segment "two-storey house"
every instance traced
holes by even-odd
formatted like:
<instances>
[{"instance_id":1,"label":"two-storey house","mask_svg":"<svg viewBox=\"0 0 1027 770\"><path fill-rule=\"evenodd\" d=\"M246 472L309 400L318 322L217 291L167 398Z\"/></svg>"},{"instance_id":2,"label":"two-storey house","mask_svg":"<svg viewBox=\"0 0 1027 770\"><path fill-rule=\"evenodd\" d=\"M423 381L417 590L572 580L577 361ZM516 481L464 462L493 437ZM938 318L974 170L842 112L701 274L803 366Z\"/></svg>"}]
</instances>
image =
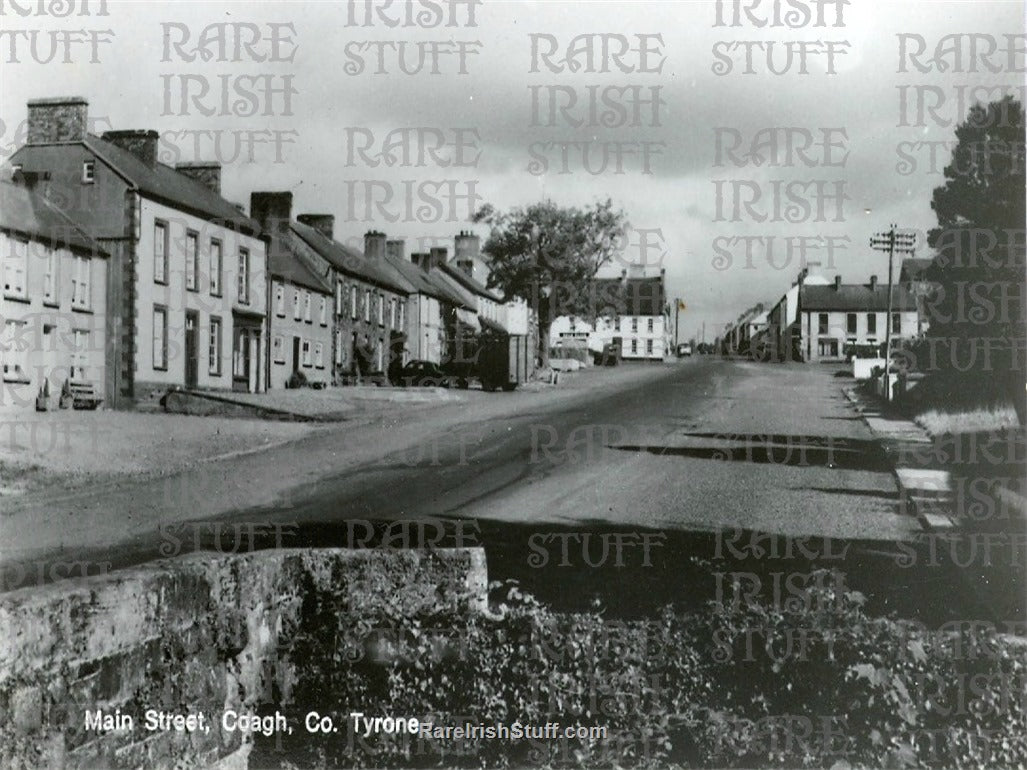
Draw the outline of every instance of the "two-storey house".
<instances>
[{"instance_id":1,"label":"two-storey house","mask_svg":"<svg viewBox=\"0 0 1027 770\"><path fill-rule=\"evenodd\" d=\"M156 130L109 131L98 137L87 132L88 104L83 98L35 99L28 104L28 142L11 157L11 163L24 172L47 175L47 194L61 201L61 208L84 227L110 255L106 297L107 403L124 407L155 401L172 387L259 392L265 388L266 245L258 225L220 195L221 169L216 163L195 163L173 168L159 161Z\"/></svg>"},{"instance_id":2,"label":"two-storey house","mask_svg":"<svg viewBox=\"0 0 1027 770\"><path fill-rule=\"evenodd\" d=\"M798 303L800 350L804 359L809 362L844 361L854 348L881 347L890 331L893 348L898 340L916 337L918 333L918 317L915 297L902 286L893 286L890 305L891 317L888 316L889 306L888 287L879 285L876 276L871 276L869 284L843 284L840 276L836 276L833 285L804 285L799 289Z\"/></svg>"},{"instance_id":3,"label":"two-storey house","mask_svg":"<svg viewBox=\"0 0 1027 770\"><path fill-rule=\"evenodd\" d=\"M0 180L0 258L2 262L3 293L0 297L0 315L3 319L3 334L0 344L3 378L0 407L31 407L48 381L50 394L56 398L65 382L89 384L102 396L106 377L105 341L107 254L84 230L49 201L32 190L37 178L19 173L18 184Z\"/></svg>"}]
</instances>

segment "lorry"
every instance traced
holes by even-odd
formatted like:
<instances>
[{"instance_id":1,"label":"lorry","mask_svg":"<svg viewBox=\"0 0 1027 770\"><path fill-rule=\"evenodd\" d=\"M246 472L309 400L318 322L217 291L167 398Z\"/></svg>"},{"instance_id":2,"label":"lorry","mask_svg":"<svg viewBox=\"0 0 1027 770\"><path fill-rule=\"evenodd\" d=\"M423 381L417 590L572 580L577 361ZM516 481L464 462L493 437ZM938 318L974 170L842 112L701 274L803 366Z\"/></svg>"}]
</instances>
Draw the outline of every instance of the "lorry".
<instances>
[{"instance_id":1,"label":"lorry","mask_svg":"<svg viewBox=\"0 0 1027 770\"><path fill-rule=\"evenodd\" d=\"M525 336L494 334L480 337L472 348L465 344L461 345L461 355L450 356L449 360L442 364L442 369L450 381L465 390L473 380L478 380L485 391L491 392L501 389L508 392L515 390L518 385L527 381L532 373L533 354Z\"/></svg>"}]
</instances>

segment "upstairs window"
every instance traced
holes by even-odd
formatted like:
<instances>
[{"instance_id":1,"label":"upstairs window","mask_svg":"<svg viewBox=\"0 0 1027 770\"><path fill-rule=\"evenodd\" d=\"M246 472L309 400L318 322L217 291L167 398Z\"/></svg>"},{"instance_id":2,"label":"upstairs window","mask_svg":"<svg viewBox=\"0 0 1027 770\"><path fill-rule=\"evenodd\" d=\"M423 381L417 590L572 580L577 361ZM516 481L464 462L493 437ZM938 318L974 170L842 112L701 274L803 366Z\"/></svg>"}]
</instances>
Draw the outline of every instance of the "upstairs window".
<instances>
[{"instance_id":1,"label":"upstairs window","mask_svg":"<svg viewBox=\"0 0 1027 770\"><path fill-rule=\"evenodd\" d=\"M829 318L828 313L819 313L818 320L818 334L825 335L829 333Z\"/></svg>"},{"instance_id":2,"label":"upstairs window","mask_svg":"<svg viewBox=\"0 0 1027 770\"><path fill-rule=\"evenodd\" d=\"M327 315L327 297L322 295L320 298L319 322L321 326L327 326L328 322Z\"/></svg>"},{"instance_id":3,"label":"upstairs window","mask_svg":"<svg viewBox=\"0 0 1027 770\"><path fill-rule=\"evenodd\" d=\"M198 291L198 286L199 263L198 246L198 234L193 231L188 231L186 235L186 289L189 291Z\"/></svg>"},{"instance_id":4,"label":"upstairs window","mask_svg":"<svg viewBox=\"0 0 1027 770\"><path fill-rule=\"evenodd\" d=\"M162 284L167 284L168 280L168 257L169 239L167 223L159 220L154 223L154 282Z\"/></svg>"},{"instance_id":5,"label":"upstairs window","mask_svg":"<svg viewBox=\"0 0 1027 770\"><path fill-rule=\"evenodd\" d=\"M877 313L867 313L867 335L876 335L877 331Z\"/></svg>"},{"instance_id":6,"label":"upstairs window","mask_svg":"<svg viewBox=\"0 0 1027 770\"><path fill-rule=\"evenodd\" d=\"M857 332L857 315L854 313L847 313L847 333L850 335L855 335Z\"/></svg>"},{"instance_id":7,"label":"upstairs window","mask_svg":"<svg viewBox=\"0 0 1027 770\"><path fill-rule=\"evenodd\" d=\"M306 323L312 323L311 306L311 297L310 292L304 291L304 319Z\"/></svg>"},{"instance_id":8,"label":"upstairs window","mask_svg":"<svg viewBox=\"0 0 1027 770\"><path fill-rule=\"evenodd\" d=\"M250 283L249 270L250 266L249 251L245 249L240 249L238 257L237 291L239 304L248 305L250 301L249 295L250 289Z\"/></svg>"},{"instance_id":9,"label":"upstairs window","mask_svg":"<svg viewBox=\"0 0 1027 770\"><path fill-rule=\"evenodd\" d=\"M72 308L86 310L90 309L91 303L91 284L90 277L91 260L87 257L75 255L72 286Z\"/></svg>"},{"instance_id":10,"label":"upstairs window","mask_svg":"<svg viewBox=\"0 0 1027 770\"><path fill-rule=\"evenodd\" d=\"M901 313L892 313L892 333L895 334L901 333Z\"/></svg>"},{"instance_id":11,"label":"upstairs window","mask_svg":"<svg viewBox=\"0 0 1027 770\"><path fill-rule=\"evenodd\" d=\"M46 273L44 277L44 293L43 298L44 302L51 304L59 304L59 262L60 256L57 249L51 248L47 254L47 260Z\"/></svg>"},{"instance_id":12,"label":"upstairs window","mask_svg":"<svg viewBox=\"0 0 1027 770\"><path fill-rule=\"evenodd\" d=\"M356 320L358 316L357 301L357 288L354 286L350 286L350 312L352 320Z\"/></svg>"},{"instance_id":13,"label":"upstairs window","mask_svg":"<svg viewBox=\"0 0 1027 770\"><path fill-rule=\"evenodd\" d=\"M275 303L276 315L279 317L284 318L286 314L285 303L285 290L284 285L280 283L275 283Z\"/></svg>"},{"instance_id":14,"label":"upstairs window","mask_svg":"<svg viewBox=\"0 0 1027 770\"><path fill-rule=\"evenodd\" d=\"M210 295L220 297L222 293L221 287L223 254L222 245L219 240L212 239L210 243Z\"/></svg>"},{"instance_id":15,"label":"upstairs window","mask_svg":"<svg viewBox=\"0 0 1027 770\"><path fill-rule=\"evenodd\" d=\"M293 318L297 321L301 320L300 290L294 288L293 297Z\"/></svg>"},{"instance_id":16,"label":"upstairs window","mask_svg":"<svg viewBox=\"0 0 1027 770\"><path fill-rule=\"evenodd\" d=\"M371 317L371 292L369 289L365 289L364 296L364 320L366 323L370 323Z\"/></svg>"}]
</instances>

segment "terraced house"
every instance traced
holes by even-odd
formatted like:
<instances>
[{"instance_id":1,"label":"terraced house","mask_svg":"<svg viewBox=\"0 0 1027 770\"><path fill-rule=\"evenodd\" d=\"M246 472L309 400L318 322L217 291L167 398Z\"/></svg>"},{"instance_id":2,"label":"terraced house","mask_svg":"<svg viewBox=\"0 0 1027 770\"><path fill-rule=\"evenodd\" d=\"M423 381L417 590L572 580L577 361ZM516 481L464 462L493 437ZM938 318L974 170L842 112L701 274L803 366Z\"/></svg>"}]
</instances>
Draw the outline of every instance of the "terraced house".
<instances>
[{"instance_id":1,"label":"terraced house","mask_svg":"<svg viewBox=\"0 0 1027 770\"><path fill-rule=\"evenodd\" d=\"M51 203L30 189L36 180L20 174L19 185L0 180L0 258L3 264L3 291L0 295L0 315L4 319L0 348L3 376L0 407L31 408L46 383L55 402L65 383L88 386L102 396L106 376L105 357L105 297L107 254L76 224Z\"/></svg>"},{"instance_id":2,"label":"terraced house","mask_svg":"<svg viewBox=\"0 0 1027 770\"><path fill-rule=\"evenodd\" d=\"M217 164L182 164L174 168L158 161L158 133L150 130L110 131L99 137L87 132L88 103L76 97L29 101L27 142L10 160L22 173L41 174L48 194L110 254L106 299L106 401L111 406L128 407L155 400L174 387L260 392L265 388L266 245L258 225L220 195L221 169Z\"/></svg>"},{"instance_id":3,"label":"terraced house","mask_svg":"<svg viewBox=\"0 0 1027 770\"><path fill-rule=\"evenodd\" d=\"M283 233L292 243L292 254L333 290L334 298L331 309L332 349L329 383L336 386L369 380L384 381L392 355L400 355L404 344L409 284L383 260L372 259L334 240L334 216L327 214L302 214L292 220L292 194L288 192L256 192L251 195L251 215L266 231ZM384 235L381 245L384 254Z\"/></svg>"}]
</instances>

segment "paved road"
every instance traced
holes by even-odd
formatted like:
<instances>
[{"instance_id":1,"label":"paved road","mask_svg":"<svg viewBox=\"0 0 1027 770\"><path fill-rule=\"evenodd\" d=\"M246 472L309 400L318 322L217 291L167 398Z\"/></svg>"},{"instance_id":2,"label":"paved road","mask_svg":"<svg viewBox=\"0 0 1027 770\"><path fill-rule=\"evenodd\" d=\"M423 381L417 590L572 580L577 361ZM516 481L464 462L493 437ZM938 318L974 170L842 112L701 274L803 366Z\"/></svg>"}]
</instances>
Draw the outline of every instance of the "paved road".
<instances>
[{"instance_id":1,"label":"paved road","mask_svg":"<svg viewBox=\"0 0 1027 770\"><path fill-rule=\"evenodd\" d=\"M804 575L817 566L843 571L847 585L869 594L873 610L937 620L980 616L980 611L947 569L926 566L920 552L907 567L918 523L898 510L896 487L884 458L840 391L846 382L824 368L696 359L675 365L582 374L571 387L557 391L482 397L393 424L337 429L304 440L273 457L257 456L167 481L162 494L152 485L101 497L75 510L99 522L111 508L133 502L125 543L113 548L79 550L119 566L200 546L234 551L249 548L254 527L256 548L276 544L269 525L279 523L281 545L360 545L481 544L486 547L492 579L515 579L557 607L580 608L595 598L619 614L642 613L670 600L687 606L719 596L735 577L767 598L786 575ZM767 533L755 553L745 550L755 532ZM215 518L220 525L181 523L183 519Z\"/></svg>"}]
</instances>

